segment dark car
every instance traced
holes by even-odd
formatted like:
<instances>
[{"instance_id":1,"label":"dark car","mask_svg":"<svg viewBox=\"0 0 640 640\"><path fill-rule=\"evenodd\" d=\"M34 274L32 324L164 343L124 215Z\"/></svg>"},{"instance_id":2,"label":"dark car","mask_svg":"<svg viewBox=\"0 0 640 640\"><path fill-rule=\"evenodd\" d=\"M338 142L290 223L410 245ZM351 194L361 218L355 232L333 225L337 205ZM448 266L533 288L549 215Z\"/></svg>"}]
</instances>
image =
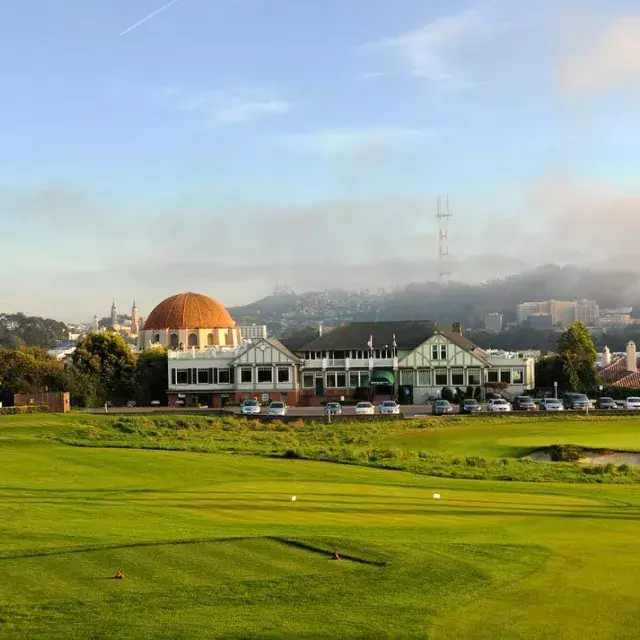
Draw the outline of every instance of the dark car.
<instances>
[{"instance_id":1,"label":"dark car","mask_svg":"<svg viewBox=\"0 0 640 640\"><path fill-rule=\"evenodd\" d=\"M575 393L567 393L562 396L563 403L566 410L580 410L584 411L588 410L590 406L590 402L587 396L583 394Z\"/></svg>"},{"instance_id":2,"label":"dark car","mask_svg":"<svg viewBox=\"0 0 640 640\"><path fill-rule=\"evenodd\" d=\"M481 406L477 400L473 399L465 399L460 406L460 414L470 414L482 411L481 410Z\"/></svg>"},{"instance_id":3,"label":"dark car","mask_svg":"<svg viewBox=\"0 0 640 640\"><path fill-rule=\"evenodd\" d=\"M434 402L432 409L433 415L444 415L453 413L453 408L450 402L446 400L438 400Z\"/></svg>"},{"instance_id":4,"label":"dark car","mask_svg":"<svg viewBox=\"0 0 640 640\"><path fill-rule=\"evenodd\" d=\"M513 402L513 409L516 411L537 411L538 407L532 398L528 396L517 396Z\"/></svg>"},{"instance_id":5,"label":"dark car","mask_svg":"<svg viewBox=\"0 0 640 640\"><path fill-rule=\"evenodd\" d=\"M342 415L342 409L341 405L337 402L330 402L325 405L325 415Z\"/></svg>"},{"instance_id":6,"label":"dark car","mask_svg":"<svg viewBox=\"0 0 640 640\"><path fill-rule=\"evenodd\" d=\"M617 403L613 399L609 397L599 397L596 402L596 409L601 410L616 410L618 407Z\"/></svg>"}]
</instances>

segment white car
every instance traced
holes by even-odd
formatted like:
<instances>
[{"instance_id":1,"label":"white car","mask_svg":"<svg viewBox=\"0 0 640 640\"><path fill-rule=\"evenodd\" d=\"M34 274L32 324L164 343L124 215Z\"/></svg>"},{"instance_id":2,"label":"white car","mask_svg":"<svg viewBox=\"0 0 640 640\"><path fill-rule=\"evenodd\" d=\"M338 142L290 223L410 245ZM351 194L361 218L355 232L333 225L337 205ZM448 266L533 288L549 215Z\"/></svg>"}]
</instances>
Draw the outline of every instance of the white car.
<instances>
[{"instance_id":1,"label":"white car","mask_svg":"<svg viewBox=\"0 0 640 640\"><path fill-rule=\"evenodd\" d=\"M513 410L510 403L503 399L490 399L487 404L487 412L509 412Z\"/></svg>"},{"instance_id":2,"label":"white car","mask_svg":"<svg viewBox=\"0 0 640 640\"><path fill-rule=\"evenodd\" d=\"M625 404L625 408L628 410L640 410L640 397L629 397L628 399L627 397Z\"/></svg>"},{"instance_id":3,"label":"white car","mask_svg":"<svg viewBox=\"0 0 640 640\"><path fill-rule=\"evenodd\" d=\"M375 408L372 403L368 402L359 402L356 406L355 411L356 415L374 415L375 411Z\"/></svg>"},{"instance_id":4,"label":"white car","mask_svg":"<svg viewBox=\"0 0 640 640\"><path fill-rule=\"evenodd\" d=\"M257 400L253 398L249 398L244 401L241 406L241 411L242 415L253 415L260 414L261 410L260 405Z\"/></svg>"},{"instance_id":5,"label":"white car","mask_svg":"<svg viewBox=\"0 0 640 640\"><path fill-rule=\"evenodd\" d=\"M400 406L394 401L387 400L389 401L383 401L380 406L380 414L385 414L400 415Z\"/></svg>"},{"instance_id":6,"label":"white car","mask_svg":"<svg viewBox=\"0 0 640 640\"><path fill-rule=\"evenodd\" d=\"M268 411L268 415L273 416L286 416L287 411L287 407L285 403L280 401L275 401L270 404Z\"/></svg>"},{"instance_id":7,"label":"white car","mask_svg":"<svg viewBox=\"0 0 640 640\"><path fill-rule=\"evenodd\" d=\"M540 410L549 412L556 411L564 411L564 406L561 400L554 398L543 398L540 403Z\"/></svg>"}]
</instances>

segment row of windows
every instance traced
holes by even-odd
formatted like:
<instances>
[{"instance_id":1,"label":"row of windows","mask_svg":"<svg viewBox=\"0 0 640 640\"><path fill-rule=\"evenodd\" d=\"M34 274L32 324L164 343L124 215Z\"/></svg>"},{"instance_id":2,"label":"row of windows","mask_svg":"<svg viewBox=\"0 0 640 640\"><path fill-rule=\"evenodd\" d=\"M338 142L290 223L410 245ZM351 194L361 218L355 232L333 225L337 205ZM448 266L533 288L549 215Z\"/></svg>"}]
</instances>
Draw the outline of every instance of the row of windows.
<instances>
[{"instance_id":1,"label":"row of windows","mask_svg":"<svg viewBox=\"0 0 640 640\"><path fill-rule=\"evenodd\" d=\"M335 389L368 387L370 379L370 371L357 371L341 372L326 372L326 382L322 384L328 388L337 388ZM315 388L317 378L322 380L322 376L317 376L313 373L304 373L302 379L302 386L306 389L311 389Z\"/></svg>"},{"instance_id":2,"label":"row of windows","mask_svg":"<svg viewBox=\"0 0 640 640\"><path fill-rule=\"evenodd\" d=\"M468 369L465 376L465 370L460 368L456 369L437 368L433 370L429 369L407 370L400 371L400 384L404 386L429 387L430 386L446 386L450 385L455 386L480 386L482 383L482 371L479 369Z\"/></svg>"},{"instance_id":3,"label":"row of windows","mask_svg":"<svg viewBox=\"0 0 640 640\"><path fill-rule=\"evenodd\" d=\"M322 360L323 358L334 359L367 359L371 357L378 359L391 359L395 356L393 349L387 348L376 349L370 350L366 349L358 350L336 351L310 351L303 354L305 359L310 360Z\"/></svg>"},{"instance_id":4,"label":"row of windows","mask_svg":"<svg viewBox=\"0 0 640 640\"><path fill-rule=\"evenodd\" d=\"M524 373L523 369L516 368L512 369L489 370L488 375L488 382L501 382L509 384L523 384L524 377Z\"/></svg>"},{"instance_id":5,"label":"row of windows","mask_svg":"<svg viewBox=\"0 0 640 640\"><path fill-rule=\"evenodd\" d=\"M171 374L172 379L170 383L179 385L204 384L233 384L235 376L233 368L205 369L199 369L172 369ZM257 383L273 383L274 377L274 367L257 367L255 377ZM278 383L290 383L291 379L291 371L289 367L277 367L276 372L276 379ZM242 367L240 370L240 383L253 383L254 379L254 369L251 367Z\"/></svg>"},{"instance_id":6,"label":"row of windows","mask_svg":"<svg viewBox=\"0 0 640 640\"><path fill-rule=\"evenodd\" d=\"M178 334L172 333L169 338L169 347L174 350L185 346L180 341ZM198 334L193 333L188 336L187 346L190 348L193 347L199 347L199 343ZM214 346L215 343L214 334L210 333L207 336L207 346ZM227 345L233 345L233 337L231 332L227 332L226 339ZM154 340L155 344L160 342L160 334L155 334Z\"/></svg>"}]
</instances>

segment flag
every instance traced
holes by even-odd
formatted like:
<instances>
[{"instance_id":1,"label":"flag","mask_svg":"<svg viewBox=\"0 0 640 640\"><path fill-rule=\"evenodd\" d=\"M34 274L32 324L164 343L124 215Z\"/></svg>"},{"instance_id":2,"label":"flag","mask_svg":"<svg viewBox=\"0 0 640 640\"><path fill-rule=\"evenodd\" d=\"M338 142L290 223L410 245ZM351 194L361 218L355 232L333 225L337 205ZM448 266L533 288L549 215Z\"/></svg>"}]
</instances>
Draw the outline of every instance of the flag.
<instances>
[{"instance_id":1,"label":"flag","mask_svg":"<svg viewBox=\"0 0 640 640\"><path fill-rule=\"evenodd\" d=\"M367 344L369 350L373 350L373 339L372 335L371 335L369 340Z\"/></svg>"}]
</instances>

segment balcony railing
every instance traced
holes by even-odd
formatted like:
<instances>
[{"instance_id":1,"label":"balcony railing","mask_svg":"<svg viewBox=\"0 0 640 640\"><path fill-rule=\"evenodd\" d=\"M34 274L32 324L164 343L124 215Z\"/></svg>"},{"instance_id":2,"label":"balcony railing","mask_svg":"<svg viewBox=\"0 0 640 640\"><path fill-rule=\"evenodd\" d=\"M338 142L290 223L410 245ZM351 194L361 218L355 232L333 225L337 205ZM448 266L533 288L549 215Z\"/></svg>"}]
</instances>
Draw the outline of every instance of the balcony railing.
<instances>
[{"instance_id":1,"label":"balcony railing","mask_svg":"<svg viewBox=\"0 0 640 640\"><path fill-rule=\"evenodd\" d=\"M171 360L224 359L232 359L237 357L244 351L244 347L222 347L217 346L213 347L208 347L203 350L194 349L182 350L168 350L168 359Z\"/></svg>"},{"instance_id":2,"label":"balcony railing","mask_svg":"<svg viewBox=\"0 0 640 640\"><path fill-rule=\"evenodd\" d=\"M302 361L305 369L330 369L335 368L346 369L389 368L394 368L397 363L394 358L357 358L335 359L326 358L324 359L306 359Z\"/></svg>"}]
</instances>

